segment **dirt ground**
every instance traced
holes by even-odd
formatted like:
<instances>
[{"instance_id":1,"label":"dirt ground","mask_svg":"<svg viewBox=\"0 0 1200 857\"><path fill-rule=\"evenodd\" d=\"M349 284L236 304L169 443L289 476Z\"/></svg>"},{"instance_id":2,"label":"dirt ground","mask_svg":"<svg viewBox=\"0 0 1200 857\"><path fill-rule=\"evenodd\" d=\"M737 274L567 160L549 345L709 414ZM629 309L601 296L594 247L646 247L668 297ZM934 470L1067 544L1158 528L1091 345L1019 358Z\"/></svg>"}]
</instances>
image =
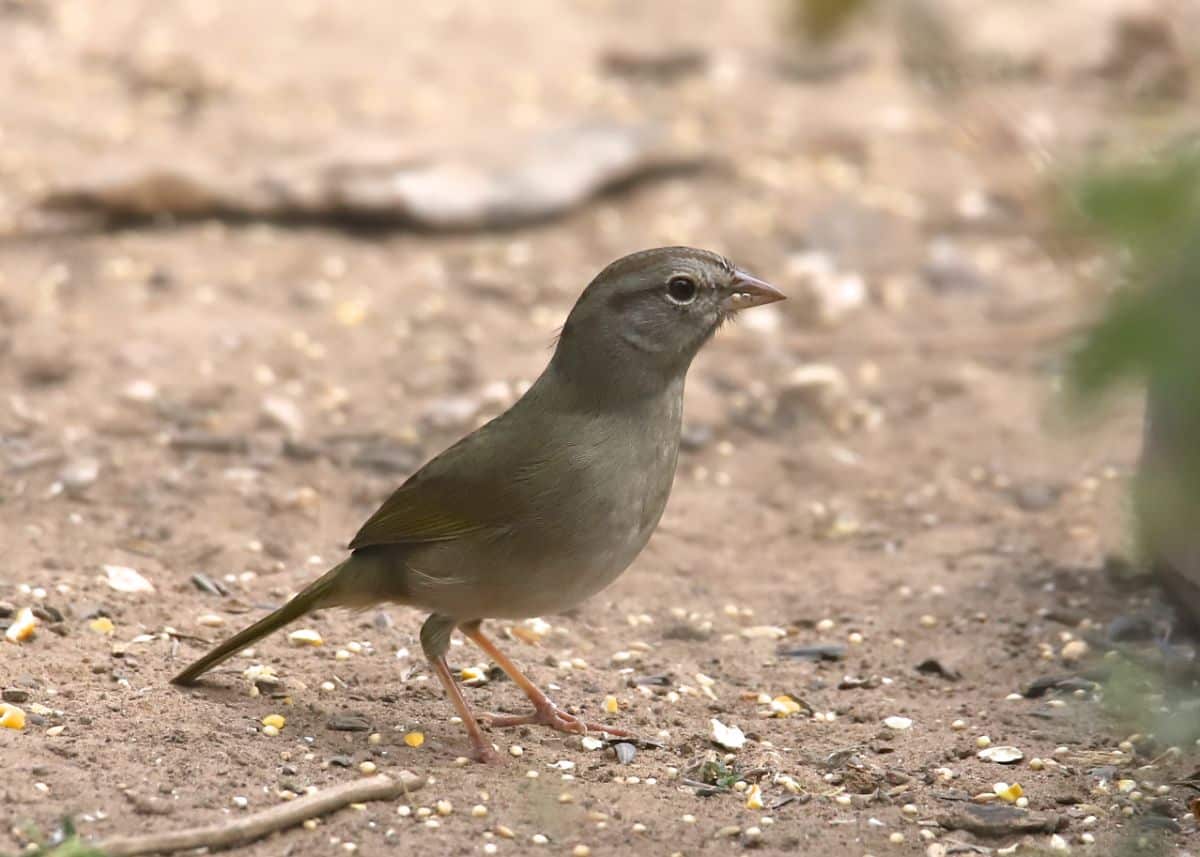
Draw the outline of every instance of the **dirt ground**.
<instances>
[{"instance_id":1,"label":"dirt ground","mask_svg":"<svg viewBox=\"0 0 1200 857\"><path fill-rule=\"evenodd\" d=\"M28 717L24 731L0 729L0 850L16 852L67 817L94 839L219 822L360 776L361 762L429 777L412 799L353 808L242 848L241 854L429 853L684 854L948 854L964 846L1105 853L1152 833L1181 853L1197 850L1190 789L1174 783L1196 767L1196 748L1121 744L1135 727L1107 714L1086 682L1039 698L1013 697L1039 677L1086 673L1101 652L1064 664L1113 620L1149 610L1154 591L1117 586L1104 558L1127 547L1122 495L1137 451L1138 402L1118 401L1096 429L1060 419L1059 374L1070 335L1094 309L1095 259L1056 252L1042 238L1056 169L1093 147L1186 124L1196 105L1176 92L1150 111L1135 105L1141 72L1101 74L1123 2L945 2L966 79L944 91L914 78L894 20L866 21L829 49L804 48L784 35L781 7L763 2L432 4L11 0L0 4L0 584L7 609L44 606L34 638L0 645L0 686ZM505 403L540 370L572 300L603 264L636 248L679 243L713 248L794 296L721 333L699 358L688 381L688 441L668 511L650 546L616 585L570 615L493 631L559 702L655 741L628 764L560 733L493 731L503 766L461 765L467 741L419 653L419 614L402 608L311 617L325 645L297 649L280 633L187 692L166 683L182 665L337 562L355 529L407 472ZM648 181L531 228L445 235L262 222L53 229L30 206L46 188L88 176L105 164L197 157L228 165L300 155L340 138L392 136L437 151L571 118L652 120L720 162L715 168ZM989 837L949 827L998 782L1019 783L1042 830ZM521 711L513 684L495 679L464 691L477 710ZM104 567L132 567L154 585L153 594L114 591ZM703 67L646 70L645 57L696 48ZM710 740L712 718L745 730L745 746L725 751ZM1010 766L977 757L983 735L1024 755ZM258 695L244 669L269 665L281 683ZM790 717L767 717L770 699L787 695L801 703ZM477 650L455 643L453 667L486 666ZM837 646L818 663L786 654L817 643ZM1183 34L1194 8L1167 2ZM262 717L284 715L281 734L263 735ZM615 70L602 57L616 49L635 58ZM365 731L328 728L353 714ZM228 594L202 590L193 575L220 583Z\"/></svg>"}]
</instances>

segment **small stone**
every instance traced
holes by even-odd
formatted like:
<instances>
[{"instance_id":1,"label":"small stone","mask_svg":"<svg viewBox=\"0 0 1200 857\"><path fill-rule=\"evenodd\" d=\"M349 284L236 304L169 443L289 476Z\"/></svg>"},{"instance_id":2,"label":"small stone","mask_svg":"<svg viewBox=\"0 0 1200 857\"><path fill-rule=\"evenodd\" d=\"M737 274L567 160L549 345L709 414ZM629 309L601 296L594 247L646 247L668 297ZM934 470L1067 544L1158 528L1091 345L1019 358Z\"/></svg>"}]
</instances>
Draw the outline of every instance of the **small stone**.
<instances>
[{"instance_id":1,"label":"small stone","mask_svg":"<svg viewBox=\"0 0 1200 857\"><path fill-rule=\"evenodd\" d=\"M913 725L913 721L909 718L900 716L891 716L884 719L884 726L895 731L903 731L909 729Z\"/></svg>"},{"instance_id":2,"label":"small stone","mask_svg":"<svg viewBox=\"0 0 1200 857\"><path fill-rule=\"evenodd\" d=\"M360 732L369 732L371 727L370 722L364 717L360 715L350 714L339 714L332 717L327 724L327 728L333 731Z\"/></svg>"},{"instance_id":3,"label":"small stone","mask_svg":"<svg viewBox=\"0 0 1200 857\"><path fill-rule=\"evenodd\" d=\"M60 472L58 478L65 490L72 494L81 494L97 481L100 469L100 463L97 459L90 457L82 457L69 461Z\"/></svg>"},{"instance_id":4,"label":"small stone","mask_svg":"<svg viewBox=\"0 0 1200 857\"><path fill-rule=\"evenodd\" d=\"M106 581L111 588L117 591L128 593L153 593L155 589L152 583L134 569L125 566L109 565L104 565L103 570L106 576Z\"/></svg>"},{"instance_id":5,"label":"small stone","mask_svg":"<svg viewBox=\"0 0 1200 857\"><path fill-rule=\"evenodd\" d=\"M713 717L710 721L710 738L719 745L731 750L736 750L744 746L746 739L741 729L735 726L728 726Z\"/></svg>"},{"instance_id":6,"label":"small stone","mask_svg":"<svg viewBox=\"0 0 1200 857\"><path fill-rule=\"evenodd\" d=\"M269 395L262 400L261 411L264 422L274 427L282 429L292 436L298 436L303 432L305 423L303 414L295 402L285 396Z\"/></svg>"}]
</instances>

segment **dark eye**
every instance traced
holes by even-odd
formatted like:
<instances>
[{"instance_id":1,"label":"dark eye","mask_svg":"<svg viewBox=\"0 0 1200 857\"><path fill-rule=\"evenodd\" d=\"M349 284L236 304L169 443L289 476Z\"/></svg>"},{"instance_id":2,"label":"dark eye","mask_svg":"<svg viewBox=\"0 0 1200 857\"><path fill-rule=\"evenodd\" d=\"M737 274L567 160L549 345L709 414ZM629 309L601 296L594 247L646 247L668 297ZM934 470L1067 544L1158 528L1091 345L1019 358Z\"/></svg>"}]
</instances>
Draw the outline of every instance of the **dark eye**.
<instances>
[{"instance_id":1,"label":"dark eye","mask_svg":"<svg viewBox=\"0 0 1200 857\"><path fill-rule=\"evenodd\" d=\"M697 292L697 287L694 280L686 276L675 276L670 279L667 285L667 297L674 303L683 305L691 303L695 299Z\"/></svg>"}]
</instances>

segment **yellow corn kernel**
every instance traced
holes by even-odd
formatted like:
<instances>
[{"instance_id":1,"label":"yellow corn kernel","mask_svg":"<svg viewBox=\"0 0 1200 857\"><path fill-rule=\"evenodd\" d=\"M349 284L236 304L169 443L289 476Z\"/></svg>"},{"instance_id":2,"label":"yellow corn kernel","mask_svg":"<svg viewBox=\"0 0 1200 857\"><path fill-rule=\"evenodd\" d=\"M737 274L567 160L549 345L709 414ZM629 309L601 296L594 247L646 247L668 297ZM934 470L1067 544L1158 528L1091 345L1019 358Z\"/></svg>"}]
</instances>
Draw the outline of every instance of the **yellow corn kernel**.
<instances>
[{"instance_id":1,"label":"yellow corn kernel","mask_svg":"<svg viewBox=\"0 0 1200 857\"><path fill-rule=\"evenodd\" d=\"M603 707L606 712L610 714L615 714L619 712L619 703L616 697L612 695L608 695L604 700Z\"/></svg>"},{"instance_id":2,"label":"yellow corn kernel","mask_svg":"<svg viewBox=\"0 0 1200 857\"><path fill-rule=\"evenodd\" d=\"M418 748L422 746L425 740L425 737L423 733L419 731L413 731L405 734L403 740L406 745L413 748Z\"/></svg>"},{"instance_id":3,"label":"yellow corn kernel","mask_svg":"<svg viewBox=\"0 0 1200 857\"><path fill-rule=\"evenodd\" d=\"M29 639L34 635L37 624L37 620L30 608L26 607L19 610L16 619L8 628L5 635L7 640L14 643L19 643Z\"/></svg>"},{"instance_id":4,"label":"yellow corn kernel","mask_svg":"<svg viewBox=\"0 0 1200 857\"><path fill-rule=\"evenodd\" d=\"M24 730L26 723L25 714L23 710L7 703L0 703L0 727L17 730Z\"/></svg>"},{"instance_id":5,"label":"yellow corn kernel","mask_svg":"<svg viewBox=\"0 0 1200 857\"><path fill-rule=\"evenodd\" d=\"M111 618L102 616L94 619L89 622L89 628L94 632L106 635L113 635L115 628Z\"/></svg>"},{"instance_id":6,"label":"yellow corn kernel","mask_svg":"<svg viewBox=\"0 0 1200 857\"><path fill-rule=\"evenodd\" d=\"M276 714L271 714L266 716L262 720L262 724L265 726L270 726L281 730L286 724L286 720L282 715Z\"/></svg>"}]
</instances>

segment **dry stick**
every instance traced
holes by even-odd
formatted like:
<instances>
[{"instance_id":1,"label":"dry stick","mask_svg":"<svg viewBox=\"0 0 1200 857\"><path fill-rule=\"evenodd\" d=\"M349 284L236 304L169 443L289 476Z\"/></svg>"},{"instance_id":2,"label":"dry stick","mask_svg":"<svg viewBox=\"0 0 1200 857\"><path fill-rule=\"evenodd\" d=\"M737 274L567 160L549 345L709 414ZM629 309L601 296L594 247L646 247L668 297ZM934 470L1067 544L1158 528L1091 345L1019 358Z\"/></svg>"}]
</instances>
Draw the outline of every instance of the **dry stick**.
<instances>
[{"instance_id":1,"label":"dry stick","mask_svg":"<svg viewBox=\"0 0 1200 857\"><path fill-rule=\"evenodd\" d=\"M420 788L426 783L424 778L405 770L400 772L398 781L382 774L360 780L344 783L314 794L304 796L236 820L232 824L192 828L171 832L132 837L117 837L98 843L94 846L110 857L130 857L134 855L171 852L201 848L218 849L246 843L341 808L349 804L392 799Z\"/></svg>"}]
</instances>

